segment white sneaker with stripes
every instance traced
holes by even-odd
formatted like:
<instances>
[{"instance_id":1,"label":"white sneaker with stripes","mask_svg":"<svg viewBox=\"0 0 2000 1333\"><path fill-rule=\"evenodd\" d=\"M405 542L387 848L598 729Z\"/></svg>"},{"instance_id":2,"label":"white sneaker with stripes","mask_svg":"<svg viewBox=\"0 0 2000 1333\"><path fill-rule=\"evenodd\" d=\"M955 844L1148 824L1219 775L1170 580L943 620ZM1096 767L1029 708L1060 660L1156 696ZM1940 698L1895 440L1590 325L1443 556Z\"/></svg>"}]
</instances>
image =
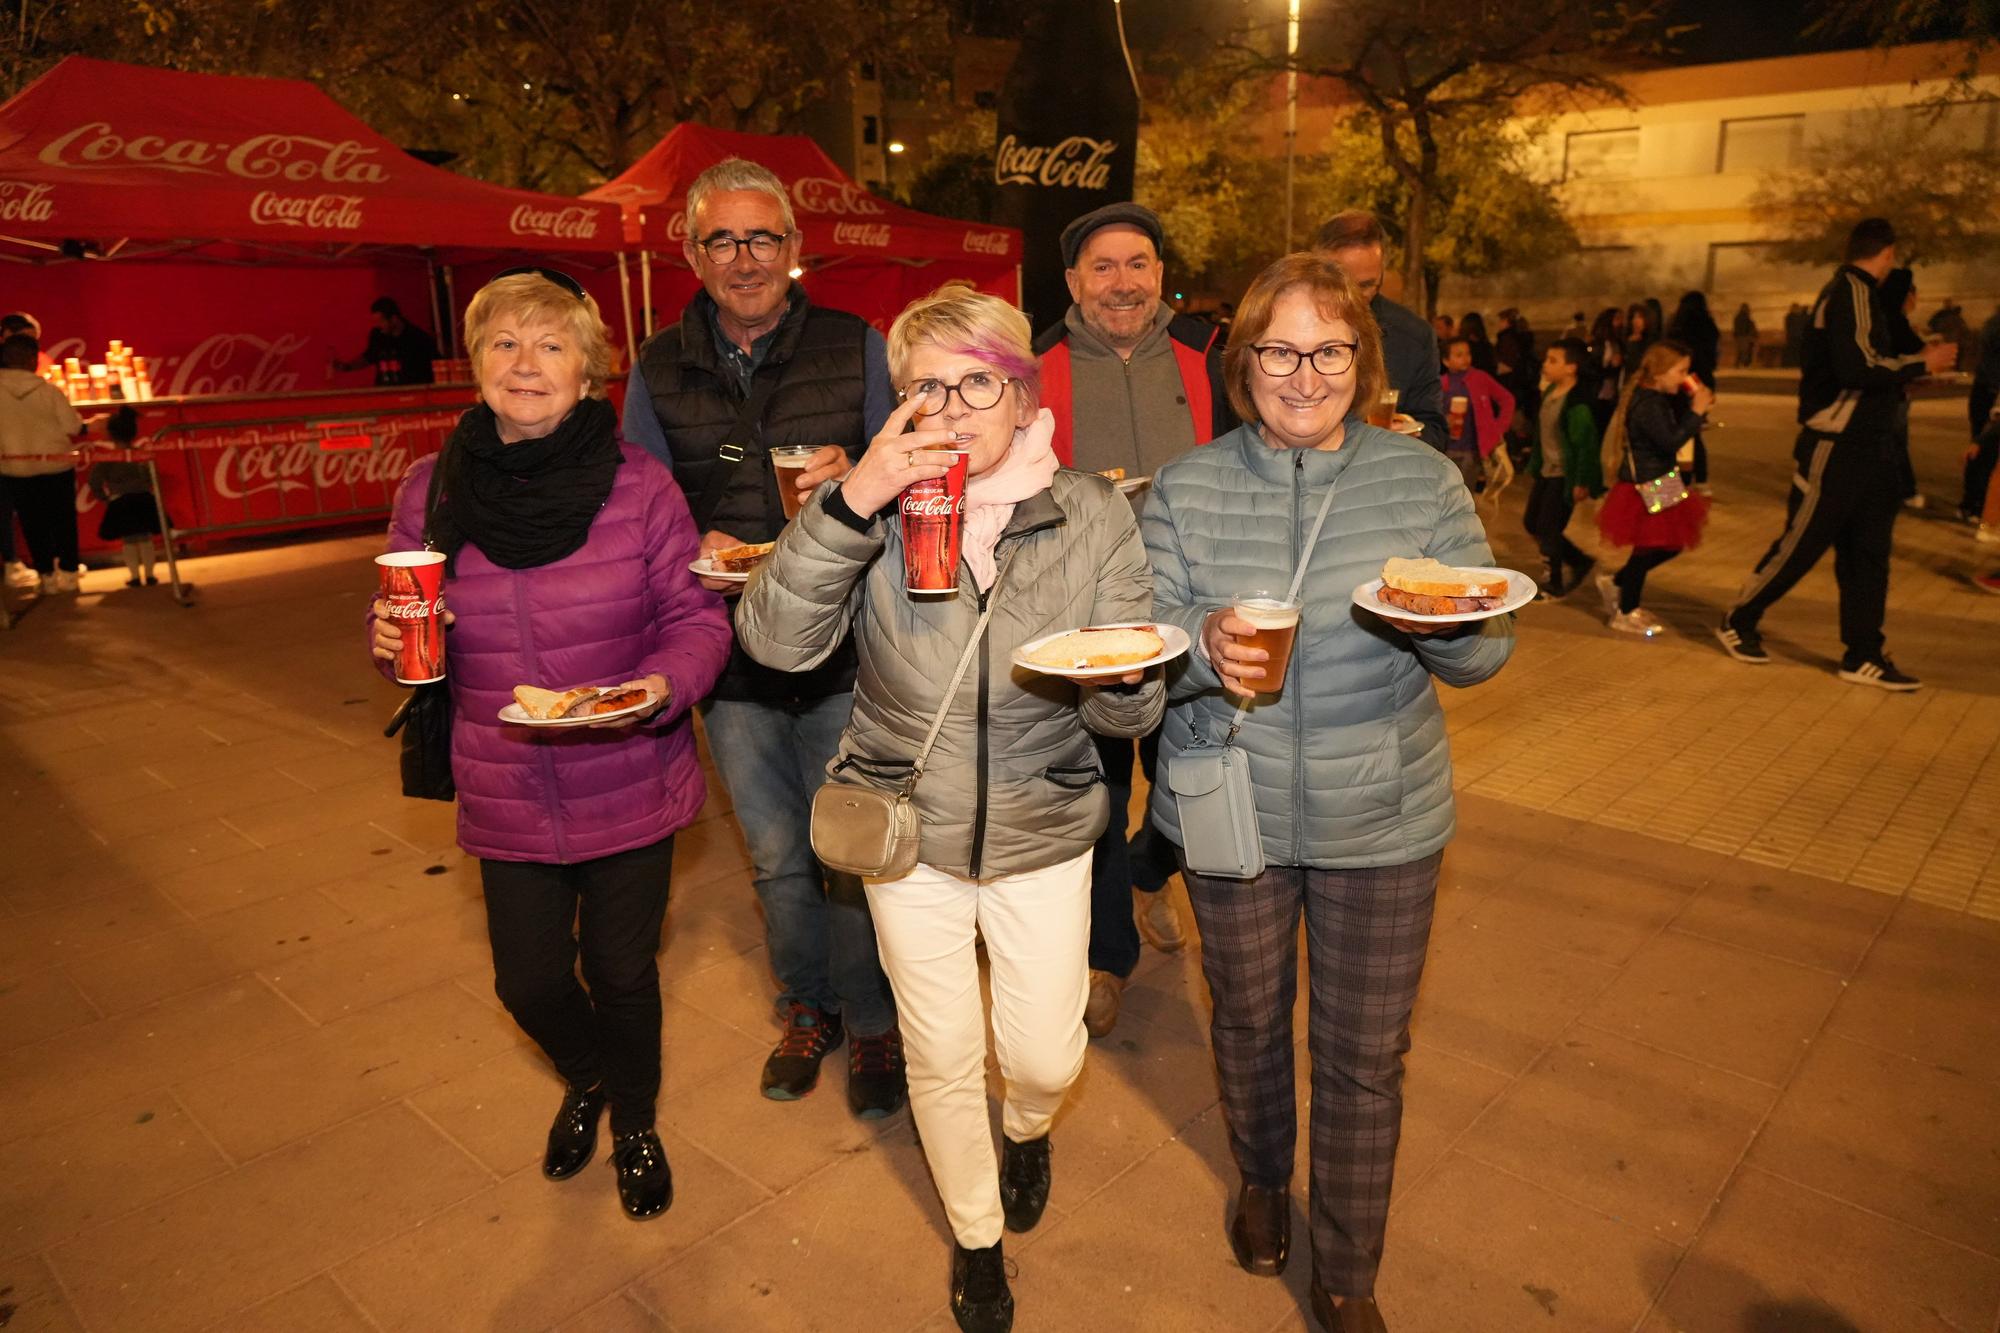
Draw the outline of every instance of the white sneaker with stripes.
<instances>
[{"instance_id":1,"label":"white sneaker with stripes","mask_svg":"<svg viewBox=\"0 0 2000 1333\"><path fill-rule=\"evenodd\" d=\"M1846 682L1878 688L1894 692L1911 692L1921 688L1921 681L1900 671L1884 654L1875 658L1863 660L1851 666L1844 663L1838 672L1839 678Z\"/></svg>"}]
</instances>

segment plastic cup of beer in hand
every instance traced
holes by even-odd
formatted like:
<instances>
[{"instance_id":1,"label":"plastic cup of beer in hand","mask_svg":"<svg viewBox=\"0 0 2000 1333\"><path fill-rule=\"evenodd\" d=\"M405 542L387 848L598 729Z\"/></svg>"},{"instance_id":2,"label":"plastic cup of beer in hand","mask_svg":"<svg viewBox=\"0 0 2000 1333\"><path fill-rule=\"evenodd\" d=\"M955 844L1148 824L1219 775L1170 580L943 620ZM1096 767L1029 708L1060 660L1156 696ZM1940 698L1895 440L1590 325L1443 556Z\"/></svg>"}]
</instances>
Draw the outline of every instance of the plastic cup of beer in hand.
<instances>
[{"instance_id":1,"label":"plastic cup of beer in hand","mask_svg":"<svg viewBox=\"0 0 2000 1333\"><path fill-rule=\"evenodd\" d=\"M444 678L443 585L445 555L441 552L420 550L391 552L374 558L380 574L380 597L386 604L386 618L396 622L403 636L393 670L396 681L407 684L430 683Z\"/></svg>"},{"instance_id":2,"label":"plastic cup of beer in hand","mask_svg":"<svg viewBox=\"0 0 2000 1333\"><path fill-rule=\"evenodd\" d=\"M820 446L806 445L774 446L770 451L785 520L789 522L800 513L807 495L798 488L798 479L818 451Z\"/></svg>"},{"instance_id":3,"label":"plastic cup of beer in hand","mask_svg":"<svg viewBox=\"0 0 2000 1333\"><path fill-rule=\"evenodd\" d=\"M1366 415L1367 424L1386 429L1392 429L1399 399L1399 390L1389 388L1381 391L1376 401L1369 406Z\"/></svg>"},{"instance_id":4,"label":"plastic cup of beer in hand","mask_svg":"<svg viewBox=\"0 0 2000 1333\"><path fill-rule=\"evenodd\" d=\"M944 476L916 482L902 491L899 500L907 592L919 594L955 593L961 550L961 530L969 455L966 451L926 450L940 462L949 462L951 470Z\"/></svg>"},{"instance_id":5,"label":"plastic cup of beer in hand","mask_svg":"<svg viewBox=\"0 0 2000 1333\"><path fill-rule=\"evenodd\" d=\"M1469 410L1469 396L1455 395L1449 399L1447 413L1447 424L1449 437L1455 441L1462 435Z\"/></svg>"},{"instance_id":6,"label":"plastic cup of beer in hand","mask_svg":"<svg viewBox=\"0 0 2000 1333\"><path fill-rule=\"evenodd\" d=\"M1239 640L1247 647L1260 648L1268 653L1268 660L1261 664L1265 674L1262 679L1250 683L1257 693L1277 693L1282 689L1294 644L1302 605L1282 591L1252 590L1238 594L1233 603L1233 615L1252 626L1252 632Z\"/></svg>"}]
</instances>

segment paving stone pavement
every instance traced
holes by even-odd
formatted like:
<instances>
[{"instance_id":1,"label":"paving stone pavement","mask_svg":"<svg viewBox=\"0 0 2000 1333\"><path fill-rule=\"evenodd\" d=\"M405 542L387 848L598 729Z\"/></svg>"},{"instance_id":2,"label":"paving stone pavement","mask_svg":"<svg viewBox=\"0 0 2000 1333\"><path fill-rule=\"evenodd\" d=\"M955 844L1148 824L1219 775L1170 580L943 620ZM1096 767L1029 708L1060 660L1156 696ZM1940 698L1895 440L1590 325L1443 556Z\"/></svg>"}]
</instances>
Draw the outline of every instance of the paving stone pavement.
<instances>
[{"instance_id":1,"label":"paving stone pavement","mask_svg":"<svg viewBox=\"0 0 2000 1333\"><path fill-rule=\"evenodd\" d=\"M184 610L107 572L1 635L0 796L0 1328L16 1330L946 1330L947 1233L906 1115L869 1127L846 1116L836 1067L820 1096L782 1105L756 1096L756 1071L776 1032L747 858L720 789L680 841L662 964L667 987L662 1127L679 1186L673 1211L649 1225L623 1219L604 1164L553 1185L536 1168L558 1084L494 1001L474 864L454 849L448 808L400 799L382 726L396 696L362 662L358 628L374 539L353 537L190 560L200 599ZM1814 574L1768 621L1776 666L1731 664L1706 637L1708 621L1772 535L1786 471L1781 399L1726 401L1710 541L1655 575L1649 603L1676 629L1663 643L1614 637L1581 602L1528 609L1516 659L1494 683L1447 696L1462 800L1410 1055L1406 1123L1380 1295L1393 1328L1412 1330L2000 1331L2000 897L1998 600L1965 585L1977 553L1962 528L1917 515L1899 526L1891 649L1930 687L1902 698L1837 683L1831 570ZM1222 1240L1234 1179L1216 1103L1197 950L1147 956L1056 1129L1055 1190L1043 1225L1010 1241L1022 1330L1291 1330L1307 1326L1303 1255L1280 1282L1244 1276ZM1932 495L1951 496L1956 403L1919 404L1919 468ZM1491 524L1504 559L1527 568L1515 490Z\"/></svg>"}]
</instances>

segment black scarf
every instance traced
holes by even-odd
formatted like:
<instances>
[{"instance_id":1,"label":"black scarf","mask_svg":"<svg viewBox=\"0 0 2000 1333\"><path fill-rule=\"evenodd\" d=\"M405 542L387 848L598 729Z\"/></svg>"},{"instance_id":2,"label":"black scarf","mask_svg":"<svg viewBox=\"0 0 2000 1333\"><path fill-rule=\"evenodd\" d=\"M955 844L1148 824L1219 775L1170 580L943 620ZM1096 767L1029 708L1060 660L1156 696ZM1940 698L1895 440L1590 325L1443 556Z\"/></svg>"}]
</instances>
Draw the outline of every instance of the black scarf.
<instances>
[{"instance_id":1,"label":"black scarf","mask_svg":"<svg viewBox=\"0 0 2000 1333\"><path fill-rule=\"evenodd\" d=\"M483 402L467 411L442 449L438 465L443 471L443 493L430 529L434 547L446 553L449 573L460 548L470 541L498 566L517 569L548 564L582 548L592 523L609 496L622 455L615 434L616 415L608 400L584 398L549 436L507 444L499 439L495 414Z\"/></svg>"}]
</instances>

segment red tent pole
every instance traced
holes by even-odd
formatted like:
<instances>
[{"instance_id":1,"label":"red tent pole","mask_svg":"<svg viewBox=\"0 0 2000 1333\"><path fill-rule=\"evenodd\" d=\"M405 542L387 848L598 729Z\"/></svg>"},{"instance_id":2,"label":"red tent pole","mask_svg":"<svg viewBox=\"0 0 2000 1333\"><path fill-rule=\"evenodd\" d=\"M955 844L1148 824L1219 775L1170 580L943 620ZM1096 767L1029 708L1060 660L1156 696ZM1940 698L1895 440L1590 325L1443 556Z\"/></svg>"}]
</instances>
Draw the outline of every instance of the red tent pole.
<instances>
[{"instance_id":1,"label":"red tent pole","mask_svg":"<svg viewBox=\"0 0 2000 1333\"><path fill-rule=\"evenodd\" d=\"M641 250L641 295L642 317L645 336L649 338L655 333L651 270L651 256L649 250Z\"/></svg>"}]
</instances>

